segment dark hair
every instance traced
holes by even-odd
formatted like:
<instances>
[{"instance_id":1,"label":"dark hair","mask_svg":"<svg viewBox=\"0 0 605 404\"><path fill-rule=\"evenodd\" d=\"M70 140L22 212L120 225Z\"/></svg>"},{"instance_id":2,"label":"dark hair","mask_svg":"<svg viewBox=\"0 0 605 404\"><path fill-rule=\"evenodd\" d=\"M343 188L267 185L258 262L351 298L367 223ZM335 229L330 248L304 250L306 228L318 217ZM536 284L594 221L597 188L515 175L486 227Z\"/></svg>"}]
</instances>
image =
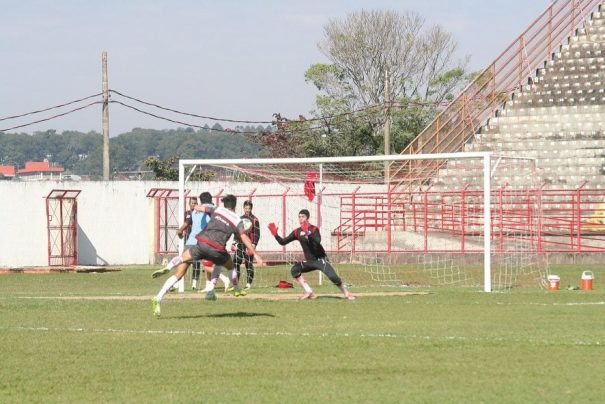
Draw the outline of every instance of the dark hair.
<instances>
[{"instance_id":1,"label":"dark hair","mask_svg":"<svg viewBox=\"0 0 605 404\"><path fill-rule=\"evenodd\" d=\"M212 195L208 192L202 192L199 196L200 203L204 204L208 203L212 203Z\"/></svg>"},{"instance_id":2,"label":"dark hair","mask_svg":"<svg viewBox=\"0 0 605 404\"><path fill-rule=\"evenodd\" d=\"M298 213L301 214L305 215L308 220L310 218L310 214L308 210L307 209L303 209Z\"/></svg>"},{"instance_id":3,"label":"dark hair","mask_svg":"<svg viewBox=\"0 0 605 404\"><path fill-rule=\"evenodd\" d=\"M244 207L249 206L251 208L253 208L253 204L250 200L246 200L243 204Z\"/></svg>"},{"instance_id":4,"label":"dark hair","mask_svg":"<svg viewBox=\"0 0 605 404\"><path fill-rule=\"evenodd\" d=\"M229 209L233 209L235 208L237 203L237 199L235 195L229 194L222 198L221 202L222 201L225 208Z\"/></svg>"},{"instance_id":5,"label":"dark hair","mask_svg":"<svg viewBox=\"0 0 605 404\"><path fill-rule=\"evenodd\" d=\"M197 197L190 197L189 200L191 202L195 202L196 204L198 200Z\"/></svg>"}]
</instances>

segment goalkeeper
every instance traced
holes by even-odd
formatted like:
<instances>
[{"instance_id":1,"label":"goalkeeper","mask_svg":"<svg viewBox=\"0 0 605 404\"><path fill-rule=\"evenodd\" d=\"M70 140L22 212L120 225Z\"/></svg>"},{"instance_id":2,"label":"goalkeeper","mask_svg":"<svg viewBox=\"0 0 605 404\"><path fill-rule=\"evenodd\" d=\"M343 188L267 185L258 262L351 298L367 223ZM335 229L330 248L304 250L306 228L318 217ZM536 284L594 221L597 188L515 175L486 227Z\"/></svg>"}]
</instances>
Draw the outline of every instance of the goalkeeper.
<instances>
[{"instance_id":1,"label":"goalkeeper","mask_svg":"<svg viewBox=\"0 0 605 404\"><path fill-rule=\"evenodd\" d=\"M318 227L311 225L308 221L310 214L307 209L302 209L298 215L300 227L291 232L287 237L283 238L277 234L277 227L273 222L268 225L270 231L280 245L285 245L295 240L298 240L304 252L305 261L297 262L292 266L291 271L292 276L301 286L305 290L301 300L315 298L311 288L304 278L303 274L309 272L316 270L322 271L342 292L347 300L354 300L355 298L347 289L345 285L332 266L329 262L324 249L321 244L321 236Z\"/></svg>"}]
</instances>

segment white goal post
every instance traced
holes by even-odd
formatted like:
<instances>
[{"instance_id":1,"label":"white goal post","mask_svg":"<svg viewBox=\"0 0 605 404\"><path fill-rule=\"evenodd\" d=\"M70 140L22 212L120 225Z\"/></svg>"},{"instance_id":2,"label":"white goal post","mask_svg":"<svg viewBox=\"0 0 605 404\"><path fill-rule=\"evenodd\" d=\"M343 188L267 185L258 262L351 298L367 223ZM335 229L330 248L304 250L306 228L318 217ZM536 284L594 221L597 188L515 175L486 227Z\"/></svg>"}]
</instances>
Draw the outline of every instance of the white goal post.
<instances>
[{"instance_id":1,"label":"white goal post","mask_svg":"<svg viewBox=\"0 0 605 404\"><path fill-rule=\"evenodd\" d=\"M483 274L482 285L485 292L492 292L492 262L491 258L492 244L492 229L490 225L492 219L491 202L492 194L491 179L494 158L489 152L463 152L457 153L402 155L359 156L351 157L311 158L240 159L187 159L179 160L179 198L178 211L179 217L183 218L186 205L184 198L185 190L190 184L187 180L196 170L202 167L206 170L243 170L248 179L254 180L255 175L260 177L271 175L266 173L274 173L280 176L280 181L287 181L285 174L278 173L279 170L271 167L305 167L312 166L317 168L317 194L321 194L323 185L326 180L325 167L334 165L373 164L378 167L384 166L382 184L378 181L373 185L386 195L392 192L397 183L398 179L390 176L392 168L401 163L416 161L445 161L474 160L476 164L474 170L480 170L478 189L482 189L481 203L482 207L481 217L483 224L481 231L483 242ZM224 194L235 193L222 183L219 190ZM199 184L200 191L205 191L213 180ZM262 231L266 231L266 224L273 219L264 218ZM257 174L252 172L259 167L267 167L267 169ZM356 237L354 229L348 237ZM353 185L355 176L348 179ZM241 184L242 178L232 182ZM238 200L238 209L241 209L241 202ZM322 229L322 234L328 230ZM269 177L266 181L273 181ZM388 216L386 220L392 220ZM264 249L260 248L261 254ZM304 168L299 172L304 172Z\"/></svg>"}]
</instances>

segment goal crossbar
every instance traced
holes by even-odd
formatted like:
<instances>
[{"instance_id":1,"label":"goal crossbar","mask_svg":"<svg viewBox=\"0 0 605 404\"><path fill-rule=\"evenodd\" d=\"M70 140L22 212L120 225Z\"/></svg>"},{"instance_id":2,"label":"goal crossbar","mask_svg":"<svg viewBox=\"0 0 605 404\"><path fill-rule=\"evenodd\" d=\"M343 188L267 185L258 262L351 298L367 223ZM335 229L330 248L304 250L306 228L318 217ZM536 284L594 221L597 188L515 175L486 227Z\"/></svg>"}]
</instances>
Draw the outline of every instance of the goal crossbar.
<instances>
[{"instance_id":1,"label":"goal crossbar","mask_svg":"<svg viewBox=\"0 0 605 404\"><path fill-rule=\"evenodd\" d=\"M394 162L416 160L477 159L481 159L483 163L483 235L483 288L485 292L492 292L491 271L491 166L492 155L488 152L462 152L458 153L421 154L407 155L352 156L347 157L289 158L245 159L185 159L179 160L179 217L184 217L185 211L185 188L186 168L192 166L221 166L236 165L240 166L253 165L299 164L315 164L320 165L324 164L345 163L384 162ZM180 246L181 252L183 247L181 240Z\"/></svg>"}]
</instances>

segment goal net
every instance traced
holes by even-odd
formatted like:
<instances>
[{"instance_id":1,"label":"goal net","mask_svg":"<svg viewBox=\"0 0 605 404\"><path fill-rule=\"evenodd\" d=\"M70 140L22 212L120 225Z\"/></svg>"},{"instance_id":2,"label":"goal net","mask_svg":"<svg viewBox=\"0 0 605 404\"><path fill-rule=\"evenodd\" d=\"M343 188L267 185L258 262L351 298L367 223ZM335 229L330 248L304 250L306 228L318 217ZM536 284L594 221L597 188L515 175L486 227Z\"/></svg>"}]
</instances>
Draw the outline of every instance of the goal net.
<instances>
[{"instance_id":1,"label":"goal net","mask_svg":"<svg viewBox=\"0 0 605 404\"><path fill-rule=\"evenodd\" d=\"M211 193L218 205L222 196L233 194L238 198L237 213L243 214L243 201L248 200L253 203L252 213L260 220L261 235L257 247L267 265L255 269L254 286L274 286L281 280L291 280L290 268L293 263L304 259L298 241L281 247L267 229L268 223L275 223L281 236L285 237L299 227L298 212L305 208L311 213L310 222L319 227L323 244L329 258L346 284L362 287L460 287L481 288L486 291L509 289L518 286L537 286L545 277L546 266L536 243L540 211L538 201L526 199L523 204L517 192L532 189L536 174L533 160L496 158L487 153L453 153L447 154L291 159L179 160L179 217L184 215L186 190L192 196L206 191ZM521 177L527 181L518 188L496 185L502 182L511 183ZM307 277L312 282L330 282L319 273ZM242 264L242 276L245 280L246 270Z\"/></svg>"}]
</instances>

